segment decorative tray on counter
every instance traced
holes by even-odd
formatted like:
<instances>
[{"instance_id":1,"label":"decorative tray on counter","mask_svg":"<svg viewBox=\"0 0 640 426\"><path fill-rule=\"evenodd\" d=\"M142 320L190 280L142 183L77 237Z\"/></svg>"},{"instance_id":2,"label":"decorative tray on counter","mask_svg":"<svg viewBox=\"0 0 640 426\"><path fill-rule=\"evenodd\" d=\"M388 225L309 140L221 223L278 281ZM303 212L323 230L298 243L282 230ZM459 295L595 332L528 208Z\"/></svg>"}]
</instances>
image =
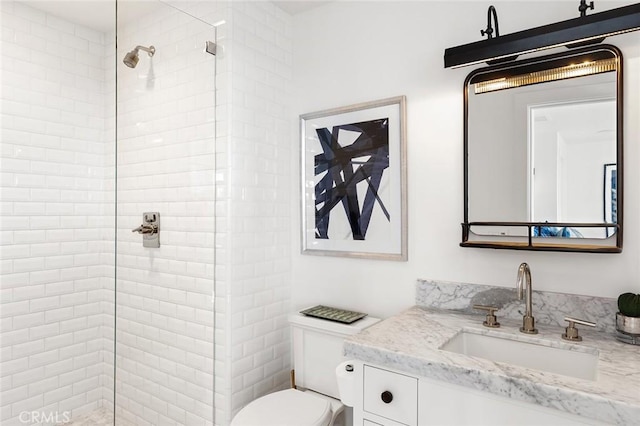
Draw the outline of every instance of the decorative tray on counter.
<instances>
[{"instance_id":1,"label":"decorative tray on counter","mask_svg":"<svg viewBox=\"0 0 640 426\"><path fill-rule=\"evenodd\" d=\"M299 312L304 315L338 322L346 324L350 324L368 315L363 313L345 310L321 305L318 305Z\"/></svg>"}]
</instances>

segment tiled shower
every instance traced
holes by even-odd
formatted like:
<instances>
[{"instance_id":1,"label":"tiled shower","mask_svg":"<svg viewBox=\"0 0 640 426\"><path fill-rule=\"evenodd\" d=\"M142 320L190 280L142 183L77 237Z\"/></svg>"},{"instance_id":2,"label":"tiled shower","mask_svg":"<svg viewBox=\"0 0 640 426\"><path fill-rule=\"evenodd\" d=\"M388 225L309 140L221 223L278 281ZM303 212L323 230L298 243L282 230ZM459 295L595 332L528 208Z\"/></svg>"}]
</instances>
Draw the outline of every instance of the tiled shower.
<instances>
[{"instance_id":1,"label":"tiled shower","mask_svg":"<svg viewBox=\"0 0 640 426\"><path fill-rule=\"evenodd\" d=\"M5 425L92 424L99 418L109 425L227 425L235 412L255 397L287 386L290 361L287 319L290 294L290 193L291 156L295 149L289 110L291 90L291 18L269 2L161 1L82 2L80 14L102 13L100 22L78 20L64 3L43 8L38 2L1 1L2 18L1 67L0 213L1 423ZM160 248L143 248L141 234L130 232L141 224L144 212L160 212ZM141 49L136 68L125 67L121 58L138 45L155 47L153 58ZM204 51L207 40L216 44L216 56Z\"/></svg>"}]
</instances>

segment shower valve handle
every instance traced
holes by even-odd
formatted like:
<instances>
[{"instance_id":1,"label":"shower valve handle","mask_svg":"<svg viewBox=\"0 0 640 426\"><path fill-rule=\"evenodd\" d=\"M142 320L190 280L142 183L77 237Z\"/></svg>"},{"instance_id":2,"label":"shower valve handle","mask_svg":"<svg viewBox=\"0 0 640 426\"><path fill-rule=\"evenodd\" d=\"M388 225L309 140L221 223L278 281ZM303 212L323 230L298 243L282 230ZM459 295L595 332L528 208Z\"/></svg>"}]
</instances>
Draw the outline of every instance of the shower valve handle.
<instances>
[{"instance_id":1,"label":"shower valve handle","mask_svg":"<svg viewBox=\"0 0 640 426\"><path fill-rule=\"evenodd\" d=\"M158 232L158 227L155 225L150 225L144 224L132 230L132 232L136 232L140 234L153 234Z\"/></svg>"},{"instance_id":2,"label":"shower valve handle","mask_svg":"<svg viewBox=\"0 0 640 426\"><path fill-rule=\"evenodd\" d=\"M142 215L142 224L131 231L134 233L142 234L142 243L145 248L160 248L160 212L144 212Z\"/></svg>"}]
</instances>

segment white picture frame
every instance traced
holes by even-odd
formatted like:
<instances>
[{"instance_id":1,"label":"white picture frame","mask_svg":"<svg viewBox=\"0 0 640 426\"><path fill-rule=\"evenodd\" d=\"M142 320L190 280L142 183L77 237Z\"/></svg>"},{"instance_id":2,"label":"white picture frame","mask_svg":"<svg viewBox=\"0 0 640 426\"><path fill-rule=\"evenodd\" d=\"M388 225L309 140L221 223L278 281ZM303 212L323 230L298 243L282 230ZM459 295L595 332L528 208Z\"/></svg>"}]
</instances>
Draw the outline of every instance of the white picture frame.
<instances>
[{"instance_id":1,"label":"white picture frame","mask_svg":"<svg viewBox=\"0 0 640 426\"><path fill-rule=\"evenodd\" d=\"M302 214L302 254L407 261L406 143L406 100L404 96L390 98L300 115L301 150Z\"/></svg>"}]
</instances>

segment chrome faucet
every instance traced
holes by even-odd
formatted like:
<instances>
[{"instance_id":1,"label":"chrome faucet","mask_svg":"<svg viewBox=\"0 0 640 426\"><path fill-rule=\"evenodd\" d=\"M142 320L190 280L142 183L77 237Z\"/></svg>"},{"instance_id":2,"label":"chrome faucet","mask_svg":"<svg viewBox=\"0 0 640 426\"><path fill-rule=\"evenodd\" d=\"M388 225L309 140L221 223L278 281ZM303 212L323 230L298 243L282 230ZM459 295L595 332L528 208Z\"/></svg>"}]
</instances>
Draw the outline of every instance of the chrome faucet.
<instances>
[{"instance_id":1,"label":"chrome faucet","mask_svg":"<svg viewBox=\"0 0 640 426\"><path fill-rule=\"evenodd\" d=\"M535 327L535 320L532 314L532 285L531 274L529 266L527 263L522 263L518 269L517 281L516 286L519 300L525 299L526 310L523 319L523 325L520 329L521 333L536 334L539 332Z\"/></svg>"}]
</instances>

